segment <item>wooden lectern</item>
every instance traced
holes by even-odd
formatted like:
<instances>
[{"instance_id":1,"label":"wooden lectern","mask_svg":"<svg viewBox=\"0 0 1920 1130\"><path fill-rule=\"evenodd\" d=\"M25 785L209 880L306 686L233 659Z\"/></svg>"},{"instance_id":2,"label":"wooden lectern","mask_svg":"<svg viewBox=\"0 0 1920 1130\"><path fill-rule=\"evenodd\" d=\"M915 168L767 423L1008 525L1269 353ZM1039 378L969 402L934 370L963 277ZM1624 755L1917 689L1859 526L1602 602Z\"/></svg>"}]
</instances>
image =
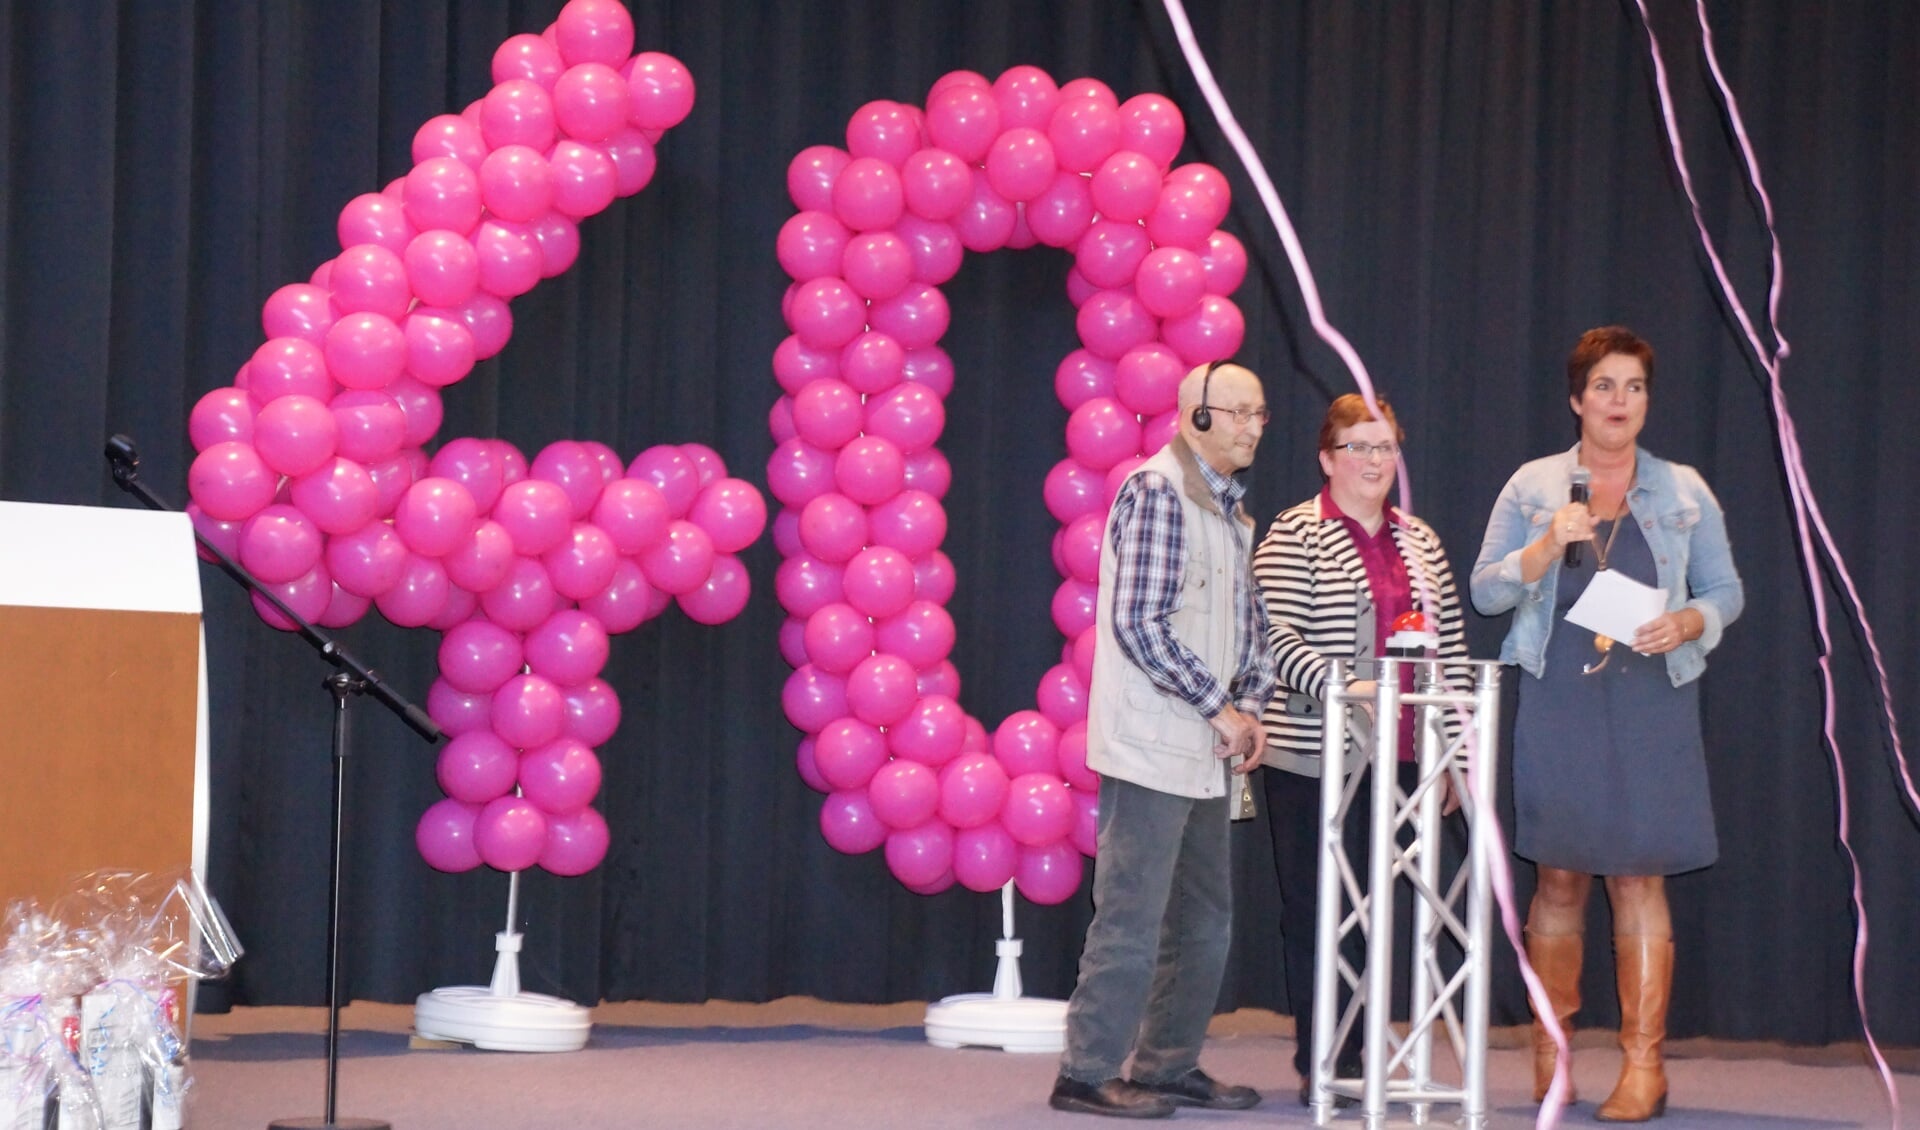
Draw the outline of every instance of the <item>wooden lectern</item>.
<instances>
[{"instance_id":1,"label":"wooden lectern","mask_svg":"<svg viewBox=\"0 0 1920 1130\"><path fill-rule=\"evenodd\" d=\"M99 868L161 873L190 865L204 874L208 812L206 671L196 550L189 519L180 513L0 502L0 765L6 766L0 833L0 905L25 896L49 902L68 891L74 877Z\"/></svg>"}]
</instances>

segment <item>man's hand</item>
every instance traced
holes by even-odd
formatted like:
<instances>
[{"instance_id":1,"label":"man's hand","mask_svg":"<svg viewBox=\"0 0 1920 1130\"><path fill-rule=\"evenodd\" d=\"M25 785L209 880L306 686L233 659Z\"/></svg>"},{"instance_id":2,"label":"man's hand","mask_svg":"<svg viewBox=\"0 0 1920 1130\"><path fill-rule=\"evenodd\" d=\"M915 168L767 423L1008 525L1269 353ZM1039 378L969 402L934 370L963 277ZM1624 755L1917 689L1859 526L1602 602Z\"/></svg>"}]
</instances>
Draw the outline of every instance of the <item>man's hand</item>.
<instances>
[{"instance_id":1,"label":"man's hand","mask_svg":"<svg viewBox=\"0 0 1920 1130\"><path fill-rule=\"evenodd\" d=\"M1208 721L1218 737L1213 748L1215 755L1222 758L1241 757L1254 759L1256 765L1263 748L1264 736L1258 719L1239 710L1233 704L1229 704Z\"/></svg>"}]
</instances>

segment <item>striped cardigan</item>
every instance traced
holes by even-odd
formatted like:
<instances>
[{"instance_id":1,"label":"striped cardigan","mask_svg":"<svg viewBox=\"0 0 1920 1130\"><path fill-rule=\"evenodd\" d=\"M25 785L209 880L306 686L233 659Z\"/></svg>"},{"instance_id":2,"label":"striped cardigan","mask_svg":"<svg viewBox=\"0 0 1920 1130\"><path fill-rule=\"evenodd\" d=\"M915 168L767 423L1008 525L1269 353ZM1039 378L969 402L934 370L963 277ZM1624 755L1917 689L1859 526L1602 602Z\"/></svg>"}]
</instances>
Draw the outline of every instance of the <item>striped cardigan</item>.
<instances>
[{"instance_id":1,"label":"striped cardigan","mask_svg":"<svg viewBox=\"0 0 1920 1130\"><path fill-rule=\"evenodd\" d=\"M1336 517L1322 515L1319 494L1279 514L1256 552L1253 569L1268 612L1270 641L1279 682L1262 720L1269 740L1268 766L1318 777L1321 745L1320 715L1289 712L1289 694L1302 694L1320 703L1325 695L1329 657L1355 658L1362 613L1372 607L1364 564L1344 524ZM1399 512L1400 522L1390 524L1396 544L1407 569L1415 606L1424 608L1431 598L1439 607L1441 657L1466 659L1462 612L1450 564L1437 534L1421 519ZM1471 679L1468 667L1447 668L1448 683L1467 686ZM1348 756L1355 754L1349 738Z\"/></svg>"}]
</instances>

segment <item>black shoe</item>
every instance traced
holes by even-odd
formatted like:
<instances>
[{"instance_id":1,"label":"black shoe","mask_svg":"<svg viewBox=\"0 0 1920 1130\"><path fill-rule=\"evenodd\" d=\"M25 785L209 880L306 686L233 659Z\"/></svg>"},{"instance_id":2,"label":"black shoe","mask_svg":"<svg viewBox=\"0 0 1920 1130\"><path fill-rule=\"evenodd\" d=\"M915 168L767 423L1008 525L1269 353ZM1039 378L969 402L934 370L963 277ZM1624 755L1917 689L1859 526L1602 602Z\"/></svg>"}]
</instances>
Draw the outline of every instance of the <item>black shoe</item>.
<instances>
[{"instance_id":1,"label":"black shoe","mask_svg":"<svg viewBox=\"0 0 1920 1130\"><path fill-rule=\"evenodd\" d=\"M1096 1084L1081 1082L1063 1074L1057 1078L1049 1100L1050 1106L1057 1110L1138 1119L1169 1117L1174 1111L1173 1103L1128 1081L1115 1077Z\"/></svg>"},{"instance_id":2,"label":"black shoe","mask_svg":"<svg viewBox=\"0 0 1920 1130\"><path fill-rule=\"evenodd\" d=\"M1239 1110L1251 1108L1261 1101L1261 1095L1251 1087L1221 1084L1196 1067L1188 1072L1169 1081L1158 1083L1133 1081L1133 1085L1170 1101L1175 1104L1222 1110Z\"/></svg>"}]
</instances>

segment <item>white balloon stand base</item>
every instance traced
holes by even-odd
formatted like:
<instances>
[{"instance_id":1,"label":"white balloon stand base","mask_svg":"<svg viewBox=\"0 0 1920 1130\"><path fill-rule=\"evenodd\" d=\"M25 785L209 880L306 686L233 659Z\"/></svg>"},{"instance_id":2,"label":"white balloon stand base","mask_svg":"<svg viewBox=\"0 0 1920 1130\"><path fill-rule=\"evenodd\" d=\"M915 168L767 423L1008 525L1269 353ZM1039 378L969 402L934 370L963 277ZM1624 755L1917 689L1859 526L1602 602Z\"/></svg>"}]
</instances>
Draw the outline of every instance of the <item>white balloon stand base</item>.
<instances>
[{"instance_id":1,"label":"white balloon stand base","mask_svg":"<svg viewBox=\"0 0 1920 1130\"><path fill-rule=\"evenodd\" d=\"M514 930L519 876L515 872L510 879L508 930L496 934L496 964L490 986L442 987L420 995L416 1000L415 1031L423 1039L466 1043L485 1050L528 1052L555 1052L579 1050L587 1041L591 1027L590 1010L572 1002L549 995L520 991L517 959L523 938Z\"/></svg>"},{"instance_id":2,"label":"white balloon stand base","mask_svg":"<svg viewBox=\"0 0 1920 1130\"><path fill-rule=\"evenodd\" d=\"M1067 1001L1023 997L1018 961L1023 945L1013 935L1013 885L1010 881L1003 889L1003 938L996 943L998 961L993 992L951 996L929 1006L924 1021L926 1037L931 1046L950 1049L971 1046L996 1048L1013 1053L1059 1053L1064 1050Z\"/></svg>"}]
</instances>

